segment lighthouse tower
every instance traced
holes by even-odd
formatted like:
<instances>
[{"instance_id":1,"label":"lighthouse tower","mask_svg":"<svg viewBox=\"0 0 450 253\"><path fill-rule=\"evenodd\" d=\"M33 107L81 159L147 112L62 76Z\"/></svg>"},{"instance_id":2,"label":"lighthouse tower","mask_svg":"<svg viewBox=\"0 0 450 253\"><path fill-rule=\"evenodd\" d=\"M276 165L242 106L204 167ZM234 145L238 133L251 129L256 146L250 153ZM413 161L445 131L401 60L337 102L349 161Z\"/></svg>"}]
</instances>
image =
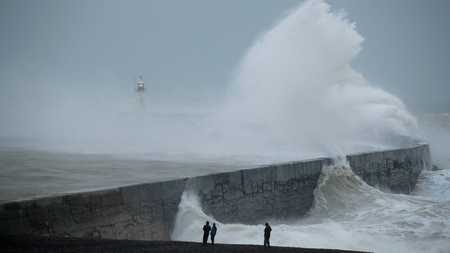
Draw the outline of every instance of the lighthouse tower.
<instances>
[{"instance_id":1,"label":"lighthouse tower","mask_svg":"<svg viewBox=\"0 0 450 253\"><path fill-rule=\"evenodd\" d=\"M143 80L142 76L139 76L138 81L136 83L136 91L138 95L139 104L142 109L146 108L145 107L144 98L145 88L145 84Z\"/></svg>"},{"instance_id":2,"label":"lighthouse tower","mask_svg":"<svg viewBox=\"0 0 450 253\"><path fill-rule=\"evenodd\" d=\"M143 80L142 76L139 76L139 78L136 84L136 91L139 93L143 93L145 90L145 84Z\"/></svg>"}]
</instances>

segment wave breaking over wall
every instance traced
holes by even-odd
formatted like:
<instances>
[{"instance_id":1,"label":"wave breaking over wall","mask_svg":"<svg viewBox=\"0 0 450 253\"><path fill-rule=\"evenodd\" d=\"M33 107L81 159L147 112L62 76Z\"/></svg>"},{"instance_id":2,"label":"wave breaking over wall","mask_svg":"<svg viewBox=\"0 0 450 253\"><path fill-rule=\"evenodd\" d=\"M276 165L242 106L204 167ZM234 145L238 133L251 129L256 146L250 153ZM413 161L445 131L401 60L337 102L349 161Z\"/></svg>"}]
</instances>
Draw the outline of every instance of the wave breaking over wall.
<instances>
[{"instance_id":1,"label":"wave breaking over wall","mask_svg":"<svg viewBox=\"0 0 450 253\"><path fill-rule=\"evenodd\" d=\"M227 141L241 144L239 148L270 154L285 153L320 155L339 155L363 151L388 149L400 146L404 136L415 136L416 120L408 111L400 99L379 88L372 86L362 75L352 68L351 63L360 51L363 38L355 29L355 25L348 20L343 13L332 13L328 4L321 0L306 1L257 39L247 52L237 69L223 110L218 118Z\"/></svg>"}]
</instances>

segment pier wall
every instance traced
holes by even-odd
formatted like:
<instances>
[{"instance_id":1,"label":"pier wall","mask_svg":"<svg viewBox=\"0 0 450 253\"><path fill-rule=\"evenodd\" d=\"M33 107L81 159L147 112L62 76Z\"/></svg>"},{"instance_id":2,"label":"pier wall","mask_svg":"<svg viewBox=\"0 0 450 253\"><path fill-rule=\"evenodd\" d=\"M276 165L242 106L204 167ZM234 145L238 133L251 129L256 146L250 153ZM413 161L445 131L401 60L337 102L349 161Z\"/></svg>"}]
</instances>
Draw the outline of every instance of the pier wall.
<instances>
[{"instance_id":1,"label":"pier wall","mask_svg":"<svg viewBox=\"0 0 450 253\"><path fill-rule=\"evenodd\" d=\"M134 185L99 191L78 193L0 204L0 235L29 235L48 236L148 240L169 240L183 191L194 191L199 197L204 211L219 221L250 224L260 223L269 218L284 219L302 216L312 207L314 198L313 192L317 184L323 167L332 164L332 159L327 158L264 166L256 168L162 182ZM350 155L346 157L354 172L371 185L395 192L408 193L413 189L421 170L431 168L429 145L420 145L414 147L387 151Z\"/></svg>"},{"instance_id":2,"label":"pier wall","mask_svg":"<svg viewBox=\"0 0 450 253\"><path fill-rule=\"evenodd\" d=\"M386 191L390 191L396 193L410 193L415 187L418 177L422 170L427 169L431 169L431 159L428 145L419 145L414 147L402 149L356 154L347 156L348 162L354 173L361 177L364 181L370 185Z\"/></svg>"}]
</instances>

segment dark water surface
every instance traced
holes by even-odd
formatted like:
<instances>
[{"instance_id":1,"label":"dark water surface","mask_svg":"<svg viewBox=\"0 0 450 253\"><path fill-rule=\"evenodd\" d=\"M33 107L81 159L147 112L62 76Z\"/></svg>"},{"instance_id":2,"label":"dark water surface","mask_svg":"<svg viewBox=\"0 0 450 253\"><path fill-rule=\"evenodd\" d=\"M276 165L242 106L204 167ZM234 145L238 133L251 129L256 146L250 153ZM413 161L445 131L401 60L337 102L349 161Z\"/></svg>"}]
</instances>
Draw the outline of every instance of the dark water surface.
<instances>
[{"instance_id":1,"label":"dark water surface","mask_svg":"<svg viewBox=\"0 0 450 253\"><path fill-rule=\"evenodd\" d=\"M144 155L138 156L87 154L61 153L30 150L23 150L11 148L0 148L0 202L73 192L109 188L120 185L167 180L200 175L221 171L236 170L249 164L232 160L214 161L184 156L180 157L165 157L161 155Z\"/></svg>"}]
</instances>

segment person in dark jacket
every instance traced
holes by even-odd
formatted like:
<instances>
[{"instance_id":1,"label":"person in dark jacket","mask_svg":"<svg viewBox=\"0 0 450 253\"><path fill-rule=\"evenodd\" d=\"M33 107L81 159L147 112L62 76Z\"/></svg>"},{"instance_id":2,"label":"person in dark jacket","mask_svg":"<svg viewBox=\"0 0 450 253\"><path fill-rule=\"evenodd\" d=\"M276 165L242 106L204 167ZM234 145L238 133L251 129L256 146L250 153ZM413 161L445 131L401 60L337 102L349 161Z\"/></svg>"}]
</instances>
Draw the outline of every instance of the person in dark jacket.
<instances>
[{"instance_id":1,"label":"person in dark jacket","mask_svg":"<svg viewBox=\"0 0 450 253\"><path fill-rule=\"evenodd\" d=\"M203 233L204 231L203 238L203 245L207 245L207 241L209 236L209 233L211 229L211 226L209 225L209 221L206 221L206 223L203 227Z\"/></svg>"},{"instance_id":2,"label":"person in dark jacket","mask_svg":"<svg viewBox=\"0 0 450 253\"><path fill-rule=\"evenodd\" d=\"M270 241L269 243L270 235L272 230L268 223L265 223L264 236L264 247L270 248Z\"/></svg>"},{"instance_id":3,"label":"person in dark jacket","mask_svg":"<svg viewBox=\"0 0 450 253\"><path fill-rule=\"evenodd\" d=\"M211 234L211 242L213 246L214 244L214 240L217 230L216 224L214 222L213 225L211 229L210 236Z\"/></svg>"}]
</instances>

